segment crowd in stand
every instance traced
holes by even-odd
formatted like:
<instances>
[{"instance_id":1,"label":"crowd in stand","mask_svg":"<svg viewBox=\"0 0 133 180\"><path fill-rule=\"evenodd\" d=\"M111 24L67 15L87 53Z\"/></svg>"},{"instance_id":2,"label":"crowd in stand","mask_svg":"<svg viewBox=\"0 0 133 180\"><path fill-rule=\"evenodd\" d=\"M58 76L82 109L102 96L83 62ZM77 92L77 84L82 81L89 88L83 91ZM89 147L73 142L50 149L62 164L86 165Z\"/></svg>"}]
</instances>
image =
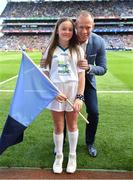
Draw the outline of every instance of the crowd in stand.
<instances>
[{"instance_id":1,"label":"crowd in stand","mask_svg":"<svg viewBox=\"0 0 133 180\"><path fill-rule=\"evenodd\" d=\"M31 51L34 50L38 50L40 51L45 50L50 39L50 35L26 35L28 36L20 35L4 35L4 36L0 38L0 44L4 44L2 45L4 46L0 47L1 50L6 50L8 49L4 47L9 47L10 50L18 50L24 46L22 45L25 45L27 50ZM118 49L116 50L124 49L122 50L128 49L133 50L133 41L130 40L133 38L133 35L104 35L102 36L104 39L106 44L106 48L109 49Z\"/></svg>"},{"instance_id":2,"label":"crowd in stand","mask_svg":"<svg viewBox=\"0 0 133 180\"><path fill-rule=\"evenodd\" d=\"M19 49L23 47L24 44L27 47L25 48L31 50L29 51L36 50L40 50L45 49L49 40L50 36L48 35L26 35L28 36L22 35L4 35L4 36L0 38L0 44L3 44L3 47L0 48L4 50L5 46L11 47L10 48L10 50L21 50Z\"/></svg>"},{"instance_id":3,"label":"crowd in stand","mask_svg":"<svg viewBox=\"0 0 133 180\"><path fill-rule=\"evenodd\" d=\"M9 2L6 8L2 14L1 16L4 17L51 17L56 17L67 16L74 17L79 10L87 10L93 13L94 16L133 16L133 1L129 0L127 1L113 0L111 1L79 1L81 2L76 1L72 1L68 2L69 1L59 2L55 2L47 1L39 3L31 2Z\"/></svg>"},{"instance_id":4,"label":"crowd in stand","mask_svg":"<svg viewBox=\"0 0 133 180\"><path fill-rule=\"evenodd\" d=\"M116 50L114 49L119 50L123 50L121 49L126 50L133 50L133 41L130 40L133 38L133 35L122 35L118 34L120 35L103 35L104 41L105 39L106 49L109 49Z\"/></svg>"},{"instance_id":5,"label":"crowd in stand","mask_svg":"<svg viewBox=\"0 0 133 180\"><path fill-rule=\"evenodd\" d=\"M50 32L50 33L54 30L54 26L50 27L45 25L46 26L34 27L29 27L13 26L7 26L3 27L2 31L3 30L7 30L12 31L17 30L22 32L30 30L28 31L37 31ZM131 31L133 32L133 26L126 26L128 25L124 26L121 26L121 27L117 25L118 26L107 26L104 25L100 26L96 26L95 30L93 31L98 32L102 30L105 32L109 32L110 31L115 32L120 31L118 32L123 31L128 31L132 32Z\"/></svg>"},{"instance_id":6,"label":"crowd in stand","mask_svg":"<svg viewBox=\"0 0 133 180\"><path fill-rule=\"evenodd\" d=\"M131 0L125 1L113 0L111 1L102 1L104 2L98 1L100 2L92 1L83 1L77 2L79 1L61 2L46 2L46 1L41 3L29 2L9 2L1 16L2 17L45 17L57 17L66 16L75 17L76 13L81 10L87 10L91 12L92 12L95 17L104 16L129 16L133 17L133 1ZM11 50L17 50L24 45L25 45L27 49L32 50L36 50L36 49L40 50L45 49L50 37L51 36L46 34L38 35L40 34L32 35L34 34L24 35L19 35L19 33L12 35L8 35L6 34L0 38L0 50L8 47ZM133 34L128 35L120 34L117 33L116 35L108 34L110 35L102 35L105 40L107 49L132 49L133 47L133 41L130 40L133 39ZM107 26L99 26L99 28L103 29L110 28L110 26L106 27ZM130 28L130 26L126 26L123 28ZM13 29L15 28L14 26Z\"/></svg>"}]
</instances>

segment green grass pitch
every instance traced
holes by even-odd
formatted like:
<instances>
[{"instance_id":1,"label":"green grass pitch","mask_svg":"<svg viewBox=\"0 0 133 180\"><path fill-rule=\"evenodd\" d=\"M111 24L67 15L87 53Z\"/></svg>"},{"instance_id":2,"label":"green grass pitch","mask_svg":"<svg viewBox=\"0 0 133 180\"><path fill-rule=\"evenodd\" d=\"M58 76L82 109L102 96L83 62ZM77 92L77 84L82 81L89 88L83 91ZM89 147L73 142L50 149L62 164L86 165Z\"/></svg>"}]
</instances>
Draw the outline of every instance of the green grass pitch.
<instances>
[{"instance_id":1,"label":"green grass pitch","mask_svg":"<svg viewBox=\"0 0 133 180\"><path fill-rule=\"evenodd\" d=\"M98 156L95 158L91 158L87 153L85 142L85 123L80 116L79 118L78 124L79 126L79 139L77 151L78 169L97 169L126 170L133 171L133 101L133 52L120 51L118 52L112 51L107 52L108 71L106 75L97 77L97 84L99 105L100 117L96 138L95 145L98 151ZM54 159L53 152L53 138L52 140L53 125L51 116L49 110L44 110L27 129L25 133L24 141L17 145L11 147L6 150L0 158L0 167L32 167L51 168ZM12 98L13 92L9 92L4 90L14 90L16 81L16 77L12 81L3 82L17 75L19 69L21 58L21 54L17 52L0 52L0 132L1 132L10 108L10 103ZM42 54L38 52L30 52L29 55L38 65ZM68 152L68 139L64 147L64 167L66 167ZM86 117L85 107L82 108L82 112Z\"/></svg>"}]
</instances>

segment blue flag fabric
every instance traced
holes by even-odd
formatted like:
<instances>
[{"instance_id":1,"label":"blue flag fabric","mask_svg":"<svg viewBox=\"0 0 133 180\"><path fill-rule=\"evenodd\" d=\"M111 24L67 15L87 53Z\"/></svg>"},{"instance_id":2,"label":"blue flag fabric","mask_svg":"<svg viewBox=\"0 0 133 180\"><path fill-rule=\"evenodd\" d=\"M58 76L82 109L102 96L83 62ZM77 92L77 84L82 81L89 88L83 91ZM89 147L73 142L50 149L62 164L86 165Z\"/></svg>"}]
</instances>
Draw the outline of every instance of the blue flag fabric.
<instances>
[{"instance_id":1,"label":"blue flag fabric","mask_svg":"<svg viewBox=\"0 0 133 180\"><path fill-rule=\"evenodd\" d=\"M41 71L32 62L29 57L28 57L23 52L22 59L20 69L14 94L10 108L10 111L5 124L0 140L0 154L9 146L16 144L22 141L23 139L23 134L24 130L28 127L40 112L45 109L52 100L58 95L58 91L57 90L47 77L43 75Z\"/></svg>"}]
</instances>

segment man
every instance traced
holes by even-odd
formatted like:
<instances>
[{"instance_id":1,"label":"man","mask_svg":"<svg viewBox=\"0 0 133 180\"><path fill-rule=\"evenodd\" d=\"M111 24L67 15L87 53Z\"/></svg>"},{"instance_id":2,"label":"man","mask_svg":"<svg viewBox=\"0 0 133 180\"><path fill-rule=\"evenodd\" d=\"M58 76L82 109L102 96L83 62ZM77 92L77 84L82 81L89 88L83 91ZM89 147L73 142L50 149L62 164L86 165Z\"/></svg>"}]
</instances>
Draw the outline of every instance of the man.
<instances>
[{"instance_id":1,"label":"man","mask_svg":"<svg viewBox=\"0 0 133 180\"><path fill-rule=\"evenodd\" d=\"M76 27L78 39L80 44L83 48L86 53L86 55L85 59L79 62L79 67L86 70L86 81L84 95L86 109L88 116L87 118L90 124L86 124L86 144L88 149L88 153L93 157L96 157L97 153L97 151L95 147L94 146L95 136L97 128L99 118L98 105L96 87L96 82L95 75L103 75L105 74L107 70L106 65L106 54L104 40L99 36L92 32L94 25L94 19L92 15L89 12L85 11L81 11L76 20Z\"/></svg>"}]
</instances>

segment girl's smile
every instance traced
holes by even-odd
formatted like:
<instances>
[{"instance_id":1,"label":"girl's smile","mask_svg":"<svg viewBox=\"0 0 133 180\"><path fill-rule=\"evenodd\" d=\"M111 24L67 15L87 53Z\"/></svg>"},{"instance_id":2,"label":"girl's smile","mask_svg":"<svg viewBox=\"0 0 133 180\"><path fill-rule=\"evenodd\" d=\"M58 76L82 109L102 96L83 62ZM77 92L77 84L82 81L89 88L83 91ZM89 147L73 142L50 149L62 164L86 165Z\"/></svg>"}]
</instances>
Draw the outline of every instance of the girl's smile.
<instances>
[{"instance_id":1,"label":"girl's smile","mask_svg":"<svg viewBox=\"0 0 133 180\"><path fill-rule=\"evenodd\" d=\"M63 22L59 25L58 32L57 32L59 36L59 44L64 47L66 47L64 48L68 47L69 42L72 37L73 33L73 26L71 22L70 21L66 21L64 22Z\"/></svg>"}]
</instances>

